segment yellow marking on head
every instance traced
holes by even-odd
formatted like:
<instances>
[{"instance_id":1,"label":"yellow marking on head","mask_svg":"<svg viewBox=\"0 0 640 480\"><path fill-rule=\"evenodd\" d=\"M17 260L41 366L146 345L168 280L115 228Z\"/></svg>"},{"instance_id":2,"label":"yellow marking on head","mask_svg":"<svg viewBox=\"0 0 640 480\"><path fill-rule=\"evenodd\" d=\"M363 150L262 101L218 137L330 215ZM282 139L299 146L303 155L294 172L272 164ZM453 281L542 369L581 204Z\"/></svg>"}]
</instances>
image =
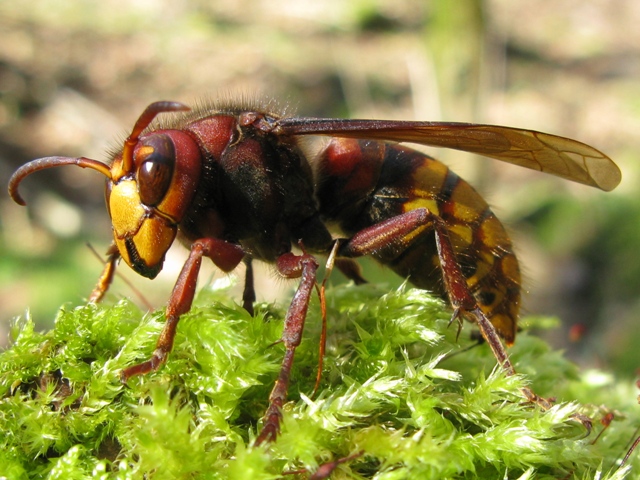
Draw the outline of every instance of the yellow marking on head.
<instances>
[{"instance_id":1,"label":"yellow marking on head","mask_svg":"<svg viewBox=\"0 0 640 480\"><path fill-rule=\"evenodd\" d=\"M136 157L138 157L144 159L148 157L150 155L155 151L154 147L149 145L139 145L136 152Z\"/></svg>"},{"instance_id":2,"label":"yellow marking on head","mask_svg":"<svg viewBox=\"0 0 640 480\"><path fill-rule=\"evenodd\" d=\"M127 236L131 236L137 232L145 216L145 210L141 203L136 182L132 180L125 180L113 185L109 198L109 210L116 239L122 239Z\"/></svg>"},{"instance_id":3,"label":"yellow marking on head","mask_svg":"<svg viewBox=\"0 0 640 480\"><path fill-rule=\"evenodd\" d=\"M162 217L149 217L143 222L138 231L133 237L133 242L140 257L148 267L152 267L162 262L167 251L173 242L176 235L176 227L169 225Z\"/></svg>"}]
</instances>

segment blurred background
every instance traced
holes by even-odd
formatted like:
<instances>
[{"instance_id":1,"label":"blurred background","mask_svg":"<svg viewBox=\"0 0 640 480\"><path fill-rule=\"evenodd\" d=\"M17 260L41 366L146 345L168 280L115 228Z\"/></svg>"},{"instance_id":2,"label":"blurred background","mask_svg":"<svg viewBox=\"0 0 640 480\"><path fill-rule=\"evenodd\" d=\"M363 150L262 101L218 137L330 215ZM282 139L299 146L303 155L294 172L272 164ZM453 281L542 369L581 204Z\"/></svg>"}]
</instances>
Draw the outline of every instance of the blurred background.
<instances>
[{"instance_id":1,"label":"blurred background","mask_svg":"<svg viewBox=\"0 0 640 480\"><path fill-rule=\"evenodd\" d=\"M546 335L582 364L616 369L620 375L633 377L640 363L636 345L640 342L640 194L638 190L640 135L640 3L635 0L531 0L522 3L505 0L353 0L245 0L229 1L70 0L30 0L28 9L18 2L0 2L0 184L5 186L13 170L30 159L48 155L85 156L106 161L105 150L125 136L147 103L161 99L189 102L205 97L273 97L303 116L438 120L501 124L543 131L578 139L608 153L623 169L623 183L611 194L460 152L429 150L478 188L510 230L525 273L525 310L532 314L559 316L562 325ZM30 207L22 208L10 201L3 186L0 195L0 345L7 345L9 322L29 309L41 329L52 324L58 306L82 304L103 268L86 243L103 253L111 240L110 224L104 205L103 178L95 172L70 167L38 173L23 183L21 190ZM139 278L124 265L119 270L155 308L164 305L186 254L180 246L171 250L162 276L152 283ZM267 269L260 275L259 298L269 300L294 286L275 282ZM108 301L134 296L132 287L117 277ZM390 272L369 265L371 280L397 285ZM213 267L201 273L201 284L212 280Z\"/></svg>"}]
</instances>

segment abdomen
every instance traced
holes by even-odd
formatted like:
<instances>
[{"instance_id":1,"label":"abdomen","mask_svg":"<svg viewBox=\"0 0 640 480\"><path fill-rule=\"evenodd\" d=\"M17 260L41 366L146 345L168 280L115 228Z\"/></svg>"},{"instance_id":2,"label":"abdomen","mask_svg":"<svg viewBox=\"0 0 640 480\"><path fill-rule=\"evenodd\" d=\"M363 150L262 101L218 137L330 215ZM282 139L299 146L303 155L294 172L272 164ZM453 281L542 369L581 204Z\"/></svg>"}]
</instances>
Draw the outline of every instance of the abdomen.
<instances>
[{"instance_id":1,"label":"abdomen","mask_svg":"<svg viewBox=\"0 0 640 480\"><path fill-rule=\"evenodd\" d=\"M318 188L321 215L329 224L333 223L348 237L365 228L387 219L418 208L425 208L442 219L446 225L459 263L468 285L479 305L508 344L514 341L519 310L521 282L518 262L513 252L511 242L503 226L480 195L466 182L441 163L417 151L398 145L382 144L374 141L334 138L319 157L322 182ZM374 253L374 258L417 286L446 296L433 229L427 225L386 248Z\"/></svg>"}]
</instances>

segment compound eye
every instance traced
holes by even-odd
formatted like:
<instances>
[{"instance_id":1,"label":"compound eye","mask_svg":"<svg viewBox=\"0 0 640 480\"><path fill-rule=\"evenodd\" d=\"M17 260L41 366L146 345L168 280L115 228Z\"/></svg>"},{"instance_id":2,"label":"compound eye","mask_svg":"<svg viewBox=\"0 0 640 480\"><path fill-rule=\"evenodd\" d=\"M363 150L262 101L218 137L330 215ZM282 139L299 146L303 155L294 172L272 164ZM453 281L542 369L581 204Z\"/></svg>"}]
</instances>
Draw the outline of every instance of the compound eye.
<instances>
[{"instance_id":1,"label":"compound eye","mask_svg":"<svg viewBox=\"0 0 640 480\"><path fill-rule=\"evenodd\" d=\"M141 201L148 206L155 206L161 202L167 193L170 185L174 170L175 162L175 150L173 142L169 136L162 134L156 134L142 140L136 152L137 176L137 183Z\"/></svg>"}]
</instances>

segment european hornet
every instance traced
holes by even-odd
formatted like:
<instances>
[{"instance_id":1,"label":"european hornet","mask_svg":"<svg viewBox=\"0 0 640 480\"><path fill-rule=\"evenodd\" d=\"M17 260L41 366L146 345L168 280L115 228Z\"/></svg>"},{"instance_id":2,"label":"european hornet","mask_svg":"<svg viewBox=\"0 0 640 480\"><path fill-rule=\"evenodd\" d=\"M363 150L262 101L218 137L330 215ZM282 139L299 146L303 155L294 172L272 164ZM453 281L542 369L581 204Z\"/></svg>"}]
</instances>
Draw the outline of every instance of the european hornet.
<instances>
[{"instance_id":1,"label":"european hornet","mask_svg":"<svg viewBox=\"0 0 640 480\"><path fill-rule=\"evenodd\" d=\"M242 305L251 313L254 299L252 260L272 263L283 277L301 279L286 316L282 338L286 350L278 379L271 394L263 428L255 443L274 440L279 432L282 407L285 401L295 350L300 343L310 296L317 286L315 254L328 255L329 263L357 283L365 282L354 259L368 254L418 287L431 290L450 300L454 320L468 319L477 323L479 330L508 374L516 373L499 338L511 345L515 339L521 289L519 265L506 230L483 199L471 186L436 159L396 143L407 142L472 152L609 191L618 185L622 174L608 156L578 141L534 131L498 126L458 123L282 117L258 106L204 105L193 111L178 102L156 102L148 106L109 165L89 158L46 157L29 162L12 175L8 191L15 202L26 205L17 190L24 177L46 168L70 164L93 169L106 176L106 200L114 235L105 268L89 300L98 302L108 289L120 257L139 274L152 279L161 271L166 252L177 236L191 250L166 306L166 323L150 359L122 371L122 380L160 368L171 350L180 316L191 308L202 257L209 257L218 268L228 273L244 261L247 268ZM299 138L310 135L331 137L320 152L306 152ZM525 396L544 407L549 404L527 388ZM159 121L153 121L158 114L181 111ZM302 254L291 253L293 245L301 245Z\"/></svg>"}]
</instances>

